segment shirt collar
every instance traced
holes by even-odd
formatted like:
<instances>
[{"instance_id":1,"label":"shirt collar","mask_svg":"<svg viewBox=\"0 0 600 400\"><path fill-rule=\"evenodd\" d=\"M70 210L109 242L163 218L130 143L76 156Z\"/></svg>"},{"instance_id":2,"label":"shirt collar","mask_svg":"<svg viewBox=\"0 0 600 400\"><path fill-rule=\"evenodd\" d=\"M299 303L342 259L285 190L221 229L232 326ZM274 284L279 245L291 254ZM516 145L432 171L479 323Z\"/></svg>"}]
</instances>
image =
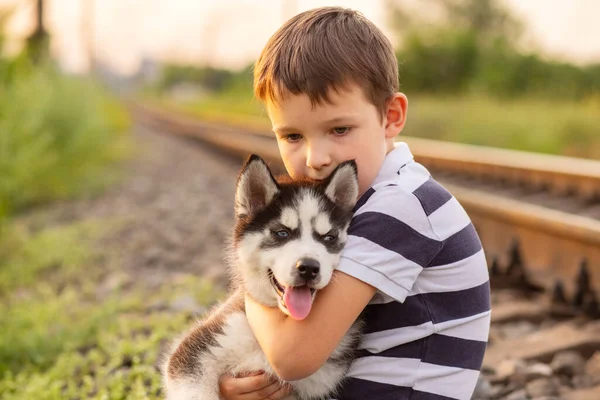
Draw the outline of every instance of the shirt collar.
<instances>
[{"instance_id":1,"label":"shirt collar","mask_svg":"<svg viewBox=\"0 0 600 400\"><path fill-rule=\"evenodd\" d=\"M395 149L387 154L377 176L376 177L371 187L373 187L383 182L393 180L397 177L399 170L405 165L413 160L413 156L406 142L397 142L395 145Z\"/></svg>"}]
</instances>

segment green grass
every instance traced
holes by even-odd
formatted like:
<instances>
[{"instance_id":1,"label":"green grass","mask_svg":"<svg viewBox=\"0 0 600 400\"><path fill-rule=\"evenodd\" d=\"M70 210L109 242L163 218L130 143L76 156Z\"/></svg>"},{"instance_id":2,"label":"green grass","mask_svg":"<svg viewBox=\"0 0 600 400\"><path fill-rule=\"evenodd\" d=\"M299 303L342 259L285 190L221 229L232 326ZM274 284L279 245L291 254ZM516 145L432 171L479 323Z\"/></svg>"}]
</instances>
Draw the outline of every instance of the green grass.
<instances>
[{"instance_id":1,"label":"green grass","mask_svg":"<svg viewBox=\"0 0 600 400\"><path fill-rule=\"evenodd\" d=\"M600 100L576 103L552 99L548 100L538 99L498 100L482 96L468 96L470 97L449 98L417 97L409 101L409 118L404 134L434 139L543 153L600 159Z\"/></svg>"},{"instance_id":2,"label":"green grass","mask_svg":"<svg viewBox=\"0 0 600 400\"><path fill-rule=\"evenodd\" d=\"M413 96L409 94L408 123L399 139L404 135L511 149L588 158L600 159L600 97L577 103L556 99L527 98L512 100L497 100L484 95L465 95L454 97ZM152 97L148 100L207 119L265 129L270 129L269 121L260 103L251 97L250 89L217 94L192 101L177 101L172 99Z\"/></svg>"},{"instance_id":3,"label":"green grass","mask_svg":"<svg viewBox=\"0 0 600 400\"><path fill-rule=\"evenodd\" d=\"M11 241L0 242L0 398L7 400L97 399L161 399L160 376L155 367L161 344L189 326L191 315L173 310L167 306L178 294L191 293L200 305L207 305L220 295L208 283L192 276L167 281L159 290L144 288L143 280L128 278L117 258L97 246L99 238L123 222L86 221L71 225L44 229L34 234L15 222L8 225ZM106 287L107 278L112 283Z\"/></svg>"}]
</instances>

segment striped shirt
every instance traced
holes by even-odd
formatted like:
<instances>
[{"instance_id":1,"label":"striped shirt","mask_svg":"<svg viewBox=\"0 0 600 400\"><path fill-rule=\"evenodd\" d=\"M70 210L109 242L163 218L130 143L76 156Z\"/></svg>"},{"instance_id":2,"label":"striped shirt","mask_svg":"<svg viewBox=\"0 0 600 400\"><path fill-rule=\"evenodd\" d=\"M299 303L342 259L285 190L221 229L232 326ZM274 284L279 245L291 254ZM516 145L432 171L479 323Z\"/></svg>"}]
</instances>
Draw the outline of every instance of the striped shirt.
<instances>
[{"instance_id":1,"label":"striped shirt","mask_svg":"<svg viewBox=\"0 0 600 400\"><path fill-rule=\"evenodd\" d=\"M478 378L488 338L490 322L490 291L487 264L480 240L468 216L456 199L435 180L423 166L415 162L407 144L400 143L387 156L372 187L361 196L355 208L354 217L349 229L349 238L342 255L338 269L377 288L377 292L365 310L366 328L357 359L352 363L347 380L337 398L341 400L470 399Z\"/></svg>"}]
</instances>

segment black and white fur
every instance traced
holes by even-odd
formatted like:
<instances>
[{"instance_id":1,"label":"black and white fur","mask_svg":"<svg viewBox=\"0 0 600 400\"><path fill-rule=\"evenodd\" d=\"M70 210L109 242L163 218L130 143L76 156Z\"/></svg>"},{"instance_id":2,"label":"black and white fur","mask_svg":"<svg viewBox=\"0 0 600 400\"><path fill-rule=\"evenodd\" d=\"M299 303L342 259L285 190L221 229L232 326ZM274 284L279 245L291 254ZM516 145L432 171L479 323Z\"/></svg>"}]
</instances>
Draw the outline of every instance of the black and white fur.
<instances>
[{"instance_id":1,"label":"black and white fur","mask_svg":"<svg viewBox=\"0 0 600 400\"><path fill-rule=\"evenodd\" d=\"M245 292L265 306L276 306L289 315L281 294L281 287L308 285L313 301L319 290L328 285L347 237L347 233L358 191L356 164L352 161L341 163L326 180L320 182L308 181L276 181L265 163L260 157L252 155L241 170L237 183L235 212L236 221L231 248L231 264L234 291L229 299L196 324L174 344L163 365L163 378L168 400L219 400L218 378L225 373L239 374L250 371L262 370L269 374L275 375L251 330L245 314L244 303ZM304 379L290 382L295 391L288 399L321 399L333 394L347 372L360 339L360 321L356 321L325 364L314 374ZM311 267L318 266L318 272L308 277L301 272L303 263Z\"/></svg>"}]
</instances>

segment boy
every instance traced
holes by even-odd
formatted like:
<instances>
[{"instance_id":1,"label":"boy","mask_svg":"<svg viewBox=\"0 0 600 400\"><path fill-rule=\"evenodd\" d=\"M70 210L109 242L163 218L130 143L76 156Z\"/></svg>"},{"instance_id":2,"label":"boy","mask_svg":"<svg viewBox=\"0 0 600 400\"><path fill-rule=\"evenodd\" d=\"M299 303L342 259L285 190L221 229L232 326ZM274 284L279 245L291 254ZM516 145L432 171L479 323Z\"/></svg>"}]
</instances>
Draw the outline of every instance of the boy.
<instances>
[{"instance_id":1,"label":"boy","mask_svg":"<svg viewBox=\"0 0 600 400\"><path fill-rule=\"evenodd\" d=\"M306 178L322 180L340 163L353 158L357 163L360 193L346 246L331 284L320 292L308 317L301 322L288 318L276 308L266 308L247 298L246 310L253 332L278 376L285 381L297 380L312 374L324 363L355 319L364 311L366 318L365 334L358 354L336 399L470 399L478 378L488 336L490 319L489 282L486 262L480 241L467 215L454 197L432 179L424 167L415 162L405 142L394 146L393 139L405 127L408 99L398 91L398 66L391 44L371 22L355 11L334 7L326 7L305 12L291 19L270 39L255 66L254 83L255 95L265 103L287 172L293 179ZM221 377L221 391L223 399L282 399L289 389L257 371L245 378Z\"/></svg>"}]
</instances>

